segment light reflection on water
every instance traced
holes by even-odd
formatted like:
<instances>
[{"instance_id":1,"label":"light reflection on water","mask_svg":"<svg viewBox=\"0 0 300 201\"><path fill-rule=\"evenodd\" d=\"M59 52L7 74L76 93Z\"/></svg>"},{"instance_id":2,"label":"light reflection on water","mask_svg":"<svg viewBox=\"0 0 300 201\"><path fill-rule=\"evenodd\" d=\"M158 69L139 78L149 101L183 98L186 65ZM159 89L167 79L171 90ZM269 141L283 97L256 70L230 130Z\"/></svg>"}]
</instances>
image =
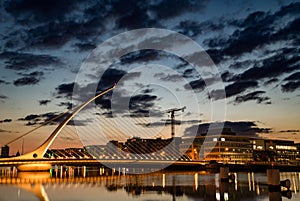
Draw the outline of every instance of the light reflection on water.
<instances>
[{"instance_id":1,"label":"light reflection on water","mask_svg":"<svg viewBox=\"0 0 300 201\"><path fill-rule=\"evenodd\" d=\"M281 180L287 179L291 179L291 185L292 199L281 197L281 192L268 193L267 177L265 173L235 173L235 179L231 183L225 182L221 182L218 173L200 172L161 172L137 175L124 174L117 171L109 171L103 168L101 169L84 167L80 168L70 167L66 168L62 167L49 172L35 173L22 172L17 173L16 170L4 169L0 169L1 173L0 181L0 201L29 200L41 200L48 201L59 200L63 201L76 200L120 200L124 201L131 200L170 200L185 201L189 200L222 201L244 201L248 200L267 201L291 200L292 201L300 200L299 188L300 180L300 173L280 173Z\"/></svg>"}]
</instances>

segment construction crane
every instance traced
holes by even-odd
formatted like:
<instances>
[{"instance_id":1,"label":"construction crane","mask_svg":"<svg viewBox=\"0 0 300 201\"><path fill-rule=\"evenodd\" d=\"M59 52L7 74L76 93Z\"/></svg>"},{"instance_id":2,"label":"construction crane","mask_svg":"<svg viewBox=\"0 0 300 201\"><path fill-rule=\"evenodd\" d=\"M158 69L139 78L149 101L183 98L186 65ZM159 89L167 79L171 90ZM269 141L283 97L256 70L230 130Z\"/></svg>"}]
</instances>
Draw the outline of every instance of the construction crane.
<instances>
[{"instance_id":1,"label":"construction crane","mask_svg":"<svg viewBox=\"0 0 300 201\"><path fill-rule=\"evenodd\" d=\"M173 108L166 111L167 113L171 113L171 137L173 138L175 135L175 112L180 111L184 112L184 111L186 108L186 106L185 106L181 108Z\"/></svg>"}]
</instances>

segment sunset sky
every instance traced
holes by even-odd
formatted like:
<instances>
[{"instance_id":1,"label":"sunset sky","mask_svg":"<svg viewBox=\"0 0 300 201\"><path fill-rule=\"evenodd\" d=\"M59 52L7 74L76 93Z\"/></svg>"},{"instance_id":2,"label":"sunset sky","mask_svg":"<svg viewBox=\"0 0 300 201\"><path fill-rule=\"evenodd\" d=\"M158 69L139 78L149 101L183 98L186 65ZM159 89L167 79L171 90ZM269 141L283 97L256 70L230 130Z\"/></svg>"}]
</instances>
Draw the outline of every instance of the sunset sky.
<instances>
[{"instance_id":1,"label":"sunset sky","mask_svg":"<svg viewBox=\"0 0 300 201\"><path fill-rule=\"evenodd\" d=\"M117 86L115 92L97 100L95 104L78 115L73 123L76 127L65 129L57 139L56 144L65 146L95 144L112 140L125 140L130 137L170 137L170 130L168 109L186 106L186 110L177 112L176 118L182 122L176 129L177 136L186 136L204 132L210 122L219 122L222 118L213 119L212 111L223 110L225 127L229 127L239 135L292 140L300 143L300 33L300 2L283 0L279 1L222 1L212 0L196 1L174 0L129 1L113 0L97 1L67 0L59 1L43 0L12 0L0 2L0 36L1 40L0 59L1 70L0 81L0 146L4 145L11 140L36 127L45 121L75 106L116 82ZM178 33L196 42L209 57L196 60L207 59L213 63L227 97L219 96L219 87L216 83L216 77L211 77L209 68L197 68L172 52L157 50L139 50L123 55L110 66L101 65L101 52L116 52L125 47L136 46L142 47L148 36L139 35L131 40L118 41L118 34L142 28L157 28ZM40 144L57 124L47 126L26 137L24 141L28 150ZM174 39L174 46L191 58L194 52L190 52L189 46ZM22 141L11 144L13 151L19 150ZM213 103L224 104L224 108L212 107ZM105 42L111 40L110 46L104 46ZM211 82L212 90L207 85ZM197 133L192 133L200 126ZM172 40L167 33L166 38ZM92 85L96 86L90 91Z\"/></svg>"}]
</instances>

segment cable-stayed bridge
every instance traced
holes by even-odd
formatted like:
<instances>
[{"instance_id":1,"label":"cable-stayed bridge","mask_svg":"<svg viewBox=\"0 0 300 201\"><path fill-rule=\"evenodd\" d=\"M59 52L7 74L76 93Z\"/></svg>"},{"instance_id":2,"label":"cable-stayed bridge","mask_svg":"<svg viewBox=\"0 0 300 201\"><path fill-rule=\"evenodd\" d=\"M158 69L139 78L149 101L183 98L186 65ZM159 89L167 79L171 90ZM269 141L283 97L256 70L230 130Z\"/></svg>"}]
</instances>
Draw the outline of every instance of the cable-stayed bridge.
<instances>
[{"instance_id":1,"label":"cable-stayed bridge","mask_svg":"<svg viewBox=\"0 0 300 201\"><path fill-rule=\"evenodd\" d=\"M67 116L56 128L51 134L39 147L32 151L23 155L9 158L0 158L0 166L16 166L20 170L26 171L35 170L49 170L54 165L95 165L100 163L111 166L116 165L128 166L135 165L140 166L144 165L151 166L160 167L175 163L179 165L192 165L192 163L199 164L199 162L191 162L188 157L179 152L179 149L176 145L176 140L174 137L167 139L150 139L146 142L142 139L131 139L135 142L127 143L125 149L119 149L115 141L111 141L107 146L104 154L100 146L89 147L89 151L79 151L75 149L70 149L69 151L57 150L48 150L51 145L61 131L72 119L78 113L90 103L96 99L113 90L117 86L113 84L113 86L103 91L85 102L71 112L67 114ZM16 140L21 138L18 137Z\"/></svg>"}]
</instances>

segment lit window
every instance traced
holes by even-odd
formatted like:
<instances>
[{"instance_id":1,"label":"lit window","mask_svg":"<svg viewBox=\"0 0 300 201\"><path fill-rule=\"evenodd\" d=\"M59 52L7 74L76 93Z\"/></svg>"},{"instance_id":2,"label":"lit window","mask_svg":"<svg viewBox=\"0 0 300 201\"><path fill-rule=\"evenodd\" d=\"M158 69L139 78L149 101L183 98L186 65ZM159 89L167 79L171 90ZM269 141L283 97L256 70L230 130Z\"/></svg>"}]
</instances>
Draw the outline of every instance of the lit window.
<instances>
[{"instance_id":1,"label":"lit window","mask_svg":"<svg viewBox=\"0 0 300 201\"><path fill-rule=\"evenodd\" d=\"M225 201L229 200L229 196L227 192L224 192L224 199Z\"/></svg>"},{"instance_id":2,"label":"lit window","mask_svg":"<svg viewBox=\"0 0 300 201\"><path fill-rule=\"evenodd\" d=\"M220 198L220 193L218 191L216 194L216 200L218 200L219 201L221 197Z\"/></svg>"}]
</instances>

